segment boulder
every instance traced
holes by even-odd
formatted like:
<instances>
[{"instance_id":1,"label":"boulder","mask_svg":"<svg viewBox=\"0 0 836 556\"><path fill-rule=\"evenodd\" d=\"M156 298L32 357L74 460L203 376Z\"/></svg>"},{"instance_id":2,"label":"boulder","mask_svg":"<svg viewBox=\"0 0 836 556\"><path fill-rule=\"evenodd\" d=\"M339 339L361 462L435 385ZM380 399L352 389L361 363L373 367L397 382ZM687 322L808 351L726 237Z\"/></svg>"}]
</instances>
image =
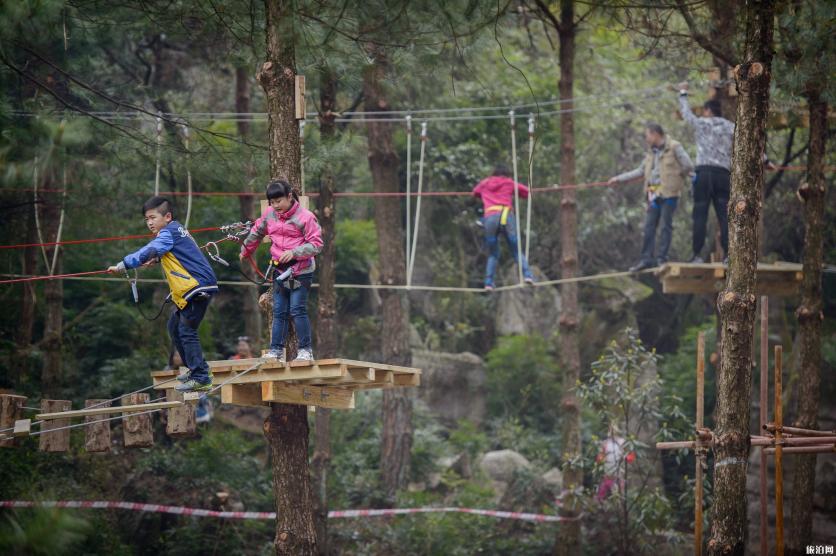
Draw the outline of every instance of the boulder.
<instances>
[{"instance_id":1,"label":"boulder","mask_svg":"<svg viewBox=\"0 0 836 556\"><path fill-rule=\"evenodd\" d=\"M486 412L485 401L485 392L486 374L483 360L472 353L447 353L416 349L412 351L412 365L422 369L421 387L417 389L417 394L441 421L450 426L455 425L459 420L466 419L478 425L483 421Z\"/></svg>"},{"instance_id":2,"label":"boulder","mask_svg":"<svg viewBox=\"0 0 836 556\"><path fill-rule=\"evenodd\" d=\"M549 470L541 476L542 481L549 487L555 491L553 492L559 493L562 489L563 480L563 476L561 470L555 467Z\"/></svg>"},{"instance_id":3,"label":"boulder","mask_svg":"<svg viewBox=\"0 0 836 556\"><path fill-rule=\"evenodd\" d=\"M518 471L530 468L531 464L524 456L512 450L505 449L496 451L487 452L481 459L479 465L480 469L493 481L507 483L511 482Z\"/></svg>"},{"instance_id":4,"label":"boulder","mask_svg":"<svg viewBox=\"0 0 836 556\"><path fill-rule=\"evenodd\" d=\"M468 478L472 477L472 472L469 453L463 452L454 456L441 458L438 463L442 471L451 470L463 478Z\"/></svg>"},{"instance_id":5,"label":"boulder","mask_svg":"<svg viewBox=\"0 0 836 556\"><path fill-rule=\"evenodd\" d=\"M497 335L524 335L539 334L548 339L558 328L558 323L561 307L561 300L559 290L555 287L527 287L522 289L517 289L494 292L497 297L495 316L495 330ZM500 284L506 285L518 283L519 279L515 264L501 272L502 278ZM537 281L544 281L549 279L537 268L532 266L532 271Z\"/></svg>"}]
</instances>

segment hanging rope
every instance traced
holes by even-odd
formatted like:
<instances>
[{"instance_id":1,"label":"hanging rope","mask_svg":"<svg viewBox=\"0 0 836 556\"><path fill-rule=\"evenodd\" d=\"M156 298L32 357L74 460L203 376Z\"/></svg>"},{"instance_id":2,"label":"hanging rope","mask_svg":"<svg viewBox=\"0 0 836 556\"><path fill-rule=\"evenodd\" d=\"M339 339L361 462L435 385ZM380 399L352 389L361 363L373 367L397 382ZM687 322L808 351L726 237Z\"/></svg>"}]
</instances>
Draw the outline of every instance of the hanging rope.
<instances>
[{"instance_id":1,"label":"hanging rope","mask_svg":"<svg viewBox=\"0 0 836 556\"><path fill-rule=\"evenodd\" d=\"M300 147L300 185L301 195L305 197L305 174L304 167L305 155L304 134L305 124L306 124L305 120L298 120L299 129Z\"/></svg>"},{"instance_id":2,"label":"hanging rope","mask_svg":"<svg viewBox=\"0 0 836 556\"><path fill-rule=\"evenodd\" d=\"M513 109L508 113L510 120L511 144L512 150L512 161L514 188L514 200L515 206L514 210L516 234L517 238L517 262L519 278L519 284L522 285L524 280L523 274L522 255L522 239L520 229L520 221L519 219L520 213L518 175L515 125L515 113Z\"/></svg>"},{"instance_id":3,"label":"hanging rope","mask_svg":"<svg viewBox=\"0 0 836 556\"><path fill-rule=\"evenodd\" d=\"M410 250L410 255L407 276L407 287L411 286L415 257L415 252L417 245L418 234L420 223L420 212L422 199L424 168L425 154L427 139L427 122L422 122L421 127L421 135L420 137L421 143L418 178L418 197L416 203L415 228L412 237L412 244Z\"/></svg>"},{"instance_id":4,"label":"hanging rope","mask_svg":"<svg viewBox=\"0 0 836 556\"><path fill-rule=\"evenodd\" d=\"M62 174L62 184L63 190L61 204L61 209L57 231L55 240L56 242L55 248L53 254L52 262L49 268L49 274L54 275L57 264L58 255L60 248L60 243L62 235L64 219L65 218L66 200L67 185L66 178L66 159L63 163Z\"/></svg>"},{"instance_id":5,"label":"hanging rope","mask_svg":"<svg viewBox=\"0 0 836 556\"><path fill-rule=\"evenodd\" d=\"M188 194L187 201L187 208L186 217L184 225L188 230L192 206L192 180L190 168L190 160L189 141L190 135L188 126L182 125L184 137L184 144L186 152L187 187Z\"/></svg>"},{"instance_id":6,"label":"hanging rope","mask_svg":"<svg viewBox=\"0 0 836 556\"><path fill-rule=\"evenodd\" d=\"M533 198L533 173L535 122L534 115L530 113L528 120L529 152L529 158L528 162L529 172L528 182L529 190L529 194L527 200L526 226L525 241L525 258L529 261L529 254L531 227L532 204Z\"/></svg>"},{"instance_id":7,"label":"hanging rope","mask_svg":"<svg viewBox=\"0 0 836 556\"><path fill-rule=\"evenodd\" d=\"M163 127L162 122L161 112L158 111L158 116L156 119L156 153L155 184L154 195L159 197L159 192L161 165L161 154L162 132Z\"/></svg>"},{"instance_id":8,"label":"hanging rope","mask_svg":"<svg viewBox=\"0 0 836 556\"><path fill-rule=\"evenodd\" d=\"M406 229L405 247L406 268L409 267L411 243L411 181L412 129L412 115L407 115L405 119L406 123L407 142L406 151Z\"/></svg>"},{"instance_id":9,"label":"hanging rope","mask_svg":"<svg viewBox=\"0 0 836 556\"><path fill-rule=\"evenodd\" d=\"M33 176L33 198L34 202L33 206L34 210L34 216L36 231L41 250L45 264L46 270L49 271L49 262L43 238L40 222L37 196L38 190L39 175L38 171L39 167L39 159L37 154L34 159Z\"/></svg>"}]
</instances>

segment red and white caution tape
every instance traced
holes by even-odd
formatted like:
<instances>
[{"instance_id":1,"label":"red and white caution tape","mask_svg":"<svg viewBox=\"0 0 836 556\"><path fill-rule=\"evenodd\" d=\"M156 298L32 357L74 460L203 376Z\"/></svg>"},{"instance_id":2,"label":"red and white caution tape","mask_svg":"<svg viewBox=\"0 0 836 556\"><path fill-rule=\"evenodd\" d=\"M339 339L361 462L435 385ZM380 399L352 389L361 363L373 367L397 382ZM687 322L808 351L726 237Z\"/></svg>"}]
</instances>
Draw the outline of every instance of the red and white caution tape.
<instances>
[{"instance_id":1,"label":"red and white caution tape","mask_svg":"<svg viewBox=\"0 0 836 556\"><path fill-rule=\"evenodd\" d=\"M0 502L0 508L31 508L35 507L97 509L117 509L156 513L165 513L197 517L209 517L235 519L249 519L272 520L276 518L276 512L221 511L165 505L115 501L23 501L7 500ZM511 519L535 522L550 522L569 521L577 519L551 515L529 513L454 507L424 507L422 508L339 510L329 512L328 517L332 519L343 518L372 517L426 513L462 513L492 517L500 519Z\"/></svg>"}]
</instances>

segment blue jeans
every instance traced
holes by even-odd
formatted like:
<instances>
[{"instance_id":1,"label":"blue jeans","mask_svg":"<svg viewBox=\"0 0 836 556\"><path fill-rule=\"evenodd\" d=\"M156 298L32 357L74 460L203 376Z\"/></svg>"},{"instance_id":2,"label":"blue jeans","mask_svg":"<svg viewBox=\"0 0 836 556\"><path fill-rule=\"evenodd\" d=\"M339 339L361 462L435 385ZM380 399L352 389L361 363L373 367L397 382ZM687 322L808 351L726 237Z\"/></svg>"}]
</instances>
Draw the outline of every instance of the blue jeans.
<instances>
[{"instance_id":1,"label":"blue jeans","mask_svg":"<svg viewBox=\"0 0 836 556\"><path fill-rule=\"evenodd\" d=\"M678 197L657 198L652 202L648 203L644 228L641 261L647 263L653 264L666 262L672 238L673 222L673 215L678 205ZM661 219L662 225L659 241L658 257L654 256L656 232Z\"/></svg>"},{"instance_id":2,"label":"blue jeans","mask_svg":"<svg viewBox=\"0 0 836 556\"><path fill-rule=\"evenodd\" d=\"M209 368L202 351L198 334L198 328L204 317L211 298L207 297L202 297L190 300L185 308L175 311L168 320L167 327L169 334L182 360L191 372L191 378L200 383L206 383L210 381Z\"/></svg>"},{"instance_id":3,"label":"blue jeans","mask_svg":"<svg viewBox=\"0 0 836 556\"><path fill-rule=\"evenodd\" d=\"M499 259L499 234L503 233L506 238L509 249L515 261L519 264L518 255L518 242L516 234L516 223L514 214L511 211L508 215L507 222L504 231L500 232L500 225L501 213L496 213L483 217L483 222L485 234L485 243L488 254L486 266L485 285L494 285L494 278ZM523 255L522 260L522 268L524 277L528 278L532 277L527 261Z\"/></svg>"},{"instance_id":4,"label":"blue jeans","mask_svg":"<svg viewBox=\"0 0 836 556\"><path fill-rule=\"evenodd\" d=\"M287 333L287 325L289 318L293 318L298 341L298 349L311 349L311 327L307 309L308 290L310 289L312 281L311 274L295 279L302 284L295 289L286 288L283 283L274 279L273 290L273 317L270 350L282 350L285 346L285 341Z\"/></svg>"}]
</instances>

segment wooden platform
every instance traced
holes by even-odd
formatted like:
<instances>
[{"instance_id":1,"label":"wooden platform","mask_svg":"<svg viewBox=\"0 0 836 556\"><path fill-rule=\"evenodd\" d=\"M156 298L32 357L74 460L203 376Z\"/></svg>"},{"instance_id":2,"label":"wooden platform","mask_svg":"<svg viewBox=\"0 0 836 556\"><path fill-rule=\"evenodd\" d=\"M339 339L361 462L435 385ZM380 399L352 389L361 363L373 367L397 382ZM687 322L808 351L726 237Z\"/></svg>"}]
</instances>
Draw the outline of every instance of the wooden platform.
<instances>
[{"instance_id":1,"label":"wooden platform","mask_svg":"<svg viewBox=\"0 0 836 556\"><path fill-rule=\"evenodd\" d=\"M716 293L724 288L728 269L727 265L720 263L688 263L673 262L662 265L656 273L662 283L664 293L677 294L693 294ZM759 263L757 267L756 284L756 295L792 296L796 294L802 279L802 264L780 262L771 264Z\"/></svg>"},{"instance_id":2,"label":"wooden platform","mask_svg":"<svg viewBox=\"0 0 836 556\"><path fill-rule=\"evenodd\" d=\"M420 369L343 359L326 359L309 362L295 362L280 364L275 360L252 359L245 359L209 362L215 386L225 382L221 389L221 403L248 406L260 406L275 402L288 403L339 409L350 409L354 407L354 392L361 390L416 386L420 385ZM171 380L180 372L174 370L151 372L155 390L172 389L177 383ZM260 368L244 373L248 369L261 362Z\"/></svg>"}]
</instances>

